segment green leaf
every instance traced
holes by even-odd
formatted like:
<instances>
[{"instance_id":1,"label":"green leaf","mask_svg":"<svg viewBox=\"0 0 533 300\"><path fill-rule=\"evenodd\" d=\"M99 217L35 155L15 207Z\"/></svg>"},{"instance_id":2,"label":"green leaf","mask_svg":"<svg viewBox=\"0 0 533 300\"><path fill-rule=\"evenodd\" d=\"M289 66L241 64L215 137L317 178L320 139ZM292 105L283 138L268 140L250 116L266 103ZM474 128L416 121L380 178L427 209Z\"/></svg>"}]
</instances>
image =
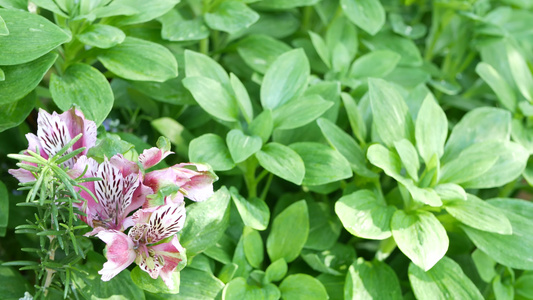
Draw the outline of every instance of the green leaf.
<instances>
[{"instance_id":1,"label":"green leaf","mask_svg":"<svg viewBox=\"0 0 533 300\"><path fill-rule=\"evenodd\" d=\"M497 274L495 270L496 262L485 253L479 249L476 249L472 254L472 259L481 278L485 282L491 282L492 280Z\"/></svg>"},{"instance_id":2,"label":"green leaf","mask_svg":"<svg viewBox=\"0 0 533 300\"><path fill-rule=\"evenodd\" d=\"M107 49L117 45L121 43L125 40L126 36L123 31L118 28L109 25L99 24L93 24L88 27L81 33L75 36L78 40L87 45L93 46L99 48Z\"/></svg>"},{"instance_id":3,"label":"green leaf","mask_svg":"<svg viewBox=\"0 0 533 300\"><path fill-rule=\"evenodd\" d=\"M417 299L433 299L437 300L456 299L484 299L478 289L457 263L448 257L443 257L431 270L425 271L411 262L408 273L410 282Z\"/></svg>"},{"instance_id":4,"label":"green leaf","mask_svg":"<svg viewBox=\"0 0 533 300\"><path fill-rule=\"evenodd\" d=\"M35 92L32 92L23 98L17 101L6 104L0 105L0 132L4 131L10 128L16 127L22 123L27 117L31 112L35 106L37 98Z\"/></svg>"},{"instance_id":5,"label":"green leaf","mask_svg":"<svg viewBox=\"0 0 533 300\"><path fill-rule=\"evenodd\" d=\"M212 166L213 170L218 171L223 171L232 169L235 165L231 157L231 155L223 139L217 135L209 133L210 134L205 134L191 141L189 145L189 157L192 162L202 162L207 163Z\"/></svg>"},{"instance_id":6,"label":"green leaf","mask_svg":"<svg viewBox=\"0 0 533 300\"><path fill-rule=\"evenodd\" d=\"M417 116L415 128L415 133L417 149L424 161L428 164L435 153L439 159L444 154L444 146L446 139L448 127L447 117L432 95L428 94L424 100Z\"/></svg>"},{"instance_id":7,"label":"green leaf","mask_svg":"<svg viewBox=\"0 0 533 300\"><path fill-rule=\"evenodd\" d=\"M366 139L367 132L366 125L358 106L354 99L350 95L346 93L342 93L341 96L352 130L355 136L359 141L361 143L365 143Z\"/></svg>"},{"instance_id":8,"label":"green leaf","mask_svg":"<svg viewBox=\"0 0 533 300\"><path fill-rule=\"evenodd\" d=\"M88 119L95 121L98 127L106 118L113 106L114 98L110 85L105 76L96 69L86 64L77 63L69 66L60 77L52 73L50 84L50 90L53 100L59 108L65 111L76 104L80 108Z\"/></svg>"},{"instance_id":9,"label":"green leaf","mask_svg":"<svg viewBox=\"0 0 533 300\"><path fill-rule=\"evenodd\" d=\"M442 200L466 200L467 196L465 190L460 186L456 184L452 183L447 183L445 184L441 184L437 185L434 189Z\"/></svg>"},{"instance_id":10,"label":"green leaf","mask_svg":"<svg viewBox=\"0 0 533 300\"><path fill-rule=\"evenodd\" d=\"M214 299L224 287L224 283L219 279L209 272L187 267L180 272L181 282L179 294L174 296L165 296L164 299L176 299L174 298L183 299Z\"/></svg>"},{"instance_id":11,"label":"green leaf","mask_svg":"<svg viewBox=\"0 0 533 300\"><path fill-rule=\"evenodd\" d=\"M272 114L271 110L265 110L259 114L250 124L248 130L254 135L261 137L263 143L266 143L269 139L272 133L273 129L273 123Z\"/></svg>"},{"instance_id":12,"label":"green leaf","mask_svg":"<svg viewBox=\"0 0 533 300\"><path fill-rule=\"evenodd\" d=\"M454 217L463 223L479 230L507 235L512 234L512 228L511 224L504 214L500 212L497 208L478 198L468 193L466 201L462 200L457 200L446 202L445 207L446 211Z\"/></svg>"},{"instance_id":13,"label":"green leaf","mask_svg":"<svg viewBox=\"0 0 533 300\"><path fill-rule=\"evenodd\" d=\"M418 153L412 143L405 139L394 142L394 145L402 162L402 163L406 170L408 174L414 181L418 181L418 173L420 166L419 160Z\"/></svg>"},{"instance_id":14,"label":"green leaf","mask_svg":"<svg viewBox=\"0 0 533 300\"><path fill-rule=\"evenodd\" d=\"M170 140L170 142L177 146L177 151L175 151L184 157L188 155L190 141L193 139L193 135L181 124L175 120L167 117L164 117L151 121L151 125L162 135Z\"/></svg>"},{"instance_id":15,"label":"green leaf","mask_svg":"<svg viewBox=\"0 0 533 300\"><path fill-rule=\"evenodd\" d=\"M237 76L232 73L230 75L230 83L234 93L235 93L236 99L241 112L247 122L250 123L253 118L253 109L252 104L250 98L246 89L242 83Z\"/></svg>"},{"instance_id":16,"label":"green leaf","mask_svg":"<svg viewBox=\"0 0 533 300\"><path fill-rule=\"evenodd\" d=\"M393 142L403 139L412 140L413 124L407 106L402 97L392 85L384 80L371 78L369 81L369 92L373 118L373 123L380 138L388 146L393 146Z\"/></svg>"},{"instance_id":17,"label":"green leaf","mask_svg":"<svg viewBox=\"0 0 533 300\"><path fill-rule=\"evenodd\" d=\"M297 152L290 148L281 144L275 143L270 143L263 146L263 148L255 154L261 166L273 174L293 183L300 185L304 179L304 175L306 171L304 162Z\"/></svg>"},{"instance_id":18,"label":"green leaf","mask_svg":"<svg viewBox=\"0 0 533 300\"><path fill-rule=\"evenodd\" d=\"M492 258L497 262L515 269L526 270L533 270L533 253L531 250L533 246L533 235L531 235L531 228L533 228L533 221L521 215L525 209L530 211L533 209L533 205L529 202L521 200L509 199L498 199L487 201L490 204L499 208L504 213L511 224L512 228L512 235L505 235L483 231L466 226L461 227L476 246ZM515 201L519 201L522 205L517 205Z\"/></svg>"},{"instance_id":19,"label":"green leaf","mask_svg":"<svg viewBox=\"0 0 533 300\"><path fill-rule=\"evenodd\" d=\"M302 142L289 145L302 159L305 166L305 175L303 180L303 184L308 185L320 185L348 178L352 176L352 172L348 161L338 152L325 145L312 142Z\"/></svg>"},{"instance_id":20,"label":"green leaf","mask_svg":"<svg viewBox=\"0 0 533 300\"><path fill-rule=\"evenodd\" d=\"M306 87L310 73L309 63L302 49L295 49L280 55L269 67L263 79L260 92L261 103L264 109L274 109L284 104L293 99L297 98L302 94Z\"/></svg>"},{"instance_id":21,"label":"green leaf","mask_svg":"<svg viewBox=\"0 0 533 300\"><path fill-rule=\"evenodd\" d=\"M282 54L292 49L281 41L265 35L249 35L238 43L237 50L240 56L250 68L262 74L264 74L272 63Z\"/></svg>"},{"instance_id":22,"label":"green leaf","mask_svg":"<svg viewBox=\"0 0 533 300\"><path fill-rule=\"evenodd\" d=\"M383 262L377 261L375 260L371 262L366 261L362 258L360 258L350 266L346 277L346 281L344 289L344 299L403 299L398 278L392 268Z\"/></svg>"},{"instance_id":23,"label":"green leaf","mask_svg":"<svg viewBox=\"0 0 533 300\"><path fill-rule=\"evenodd\" d=\"M238 277L229 282L224 289L222 296L222 299L234 299L251 300L260 299L271 300L275 300L279 299L280 295L280 291L276 286L272 284L268 284L261 286L249 285L244 277Z\"/></svg>"},{"instance_id":24,"label":"green leaf","mask_svg":"<svg viewBox=\"0 0 533 300\"><path fill-rule=\"evenodd\" d=\"M336 149L340 153L347 159L353 171L359 175L367 177L375 177L376 175L366 168L366 158L363 151L353 138L332 122L324 118L319 118L317 122L324 136L328 141L332 147Z\"/></svg>"},{"instance_id":25,"label":"green leaf","mask_svg":"<svg viewBox=\"0 0 533 300\"><path fill-rule=\"evenodd\" d=\"M296 7L305 6L310 6L317 3L320 0L294 0L290 1L284 0L268 0L270 1L265 1L261 2L260 6L265 8L276 9L288 9Z\"/></svg>"},{"instance_id":26,"label":"green leaf","mask_svg":"<svg viewBox=\"0 0 533 300\"><path fill-rule=\"evenodd\" d=\"M243 133L241 129L234 129L227 133L226 140L229 150L234 162L238 163L243 161L261 149L262 141L260 137L256 136L248 136Z\"/></svg>"},{"instance_id":27,"label":"green leaf","mask_svg":"<svg viewBox=\"0 0 533 300\"><path fill-rule=\"evenodd\" d=\"M340 3L345 15L356 25L371 35L374 35L381 29L385 22L385 11L379 0L341 0Z\"/></svg>"},{"instance_id":28,"label":"green leaf","mask_svg":"<svg viewBox=\"0 0 533 300\"><path fill-rule=\"evenodd\" d=\"M282 281L279 287L281 294L281 298L285 300L324 300L329 298L325 288L320 281L309 275L305 274L295 274L289 276Z\"/></svg>"},{"instance_id":29,"label":"green leaf","mask_svg":"<svg viewBox=\"0 0 533 300\"><path fill-rule=\"evenodd\" d=\"M426 271L432 268L444 255L448 249L449 241L446 231L437 218L431 213L424 211L413 212L408 214L401 210L397 210L393 215L391 221L391 225L392 235L399 248L412 262Z\"/></svg>"},{"instance_id":30,"label":"green leaf","mask_svg":"<svg viewBox=\"0 0 533 300\"><path fill-rule=\"evenodd\" d=\"M286 274L288 269L286 261L282 258L279 259L273 262L267 267L265 275L265 279L268 283L269 282L279 281L284 278Z\"/></svg>"},{"instance_id":31,"label":"green leaf","mask_svg":"<svg viewBox=\"0 0 533 300\"><path fill-rule=\"evenodd\" d=\"M533 274L530 272L526 272L528 273L523 273L516 281L514 284L514 290L516 294L526 298L527 299L531 299L531 295L533 295Z\"/></svg>"},{"instance_id":32,"label":"green leaf","mask_svg":"<svg viewBox=\"0 0 533 300\"><path fill-rule=\"evenodd\" d=\"M247 7L243 2L231 1L224 1L219 5L210 13L206 13L204 16L205 21L211 29L223 31L230 33L234 33L249 27L259 19L259 15L253 10Z\"/></svg>"},{"instance_id":33,"label":"green leaf","mask_svg":"<svg viewBox=\"0 0 533 300\"><path fill-rule=\"evenodd\" d=\"M9 197L7 189L5 185L1 180L0 182L0 232L5 232L5 230L8 224L9 216ZM5 236L5 234L0 234L0 236Z\"/></svg>"},{"instance_id":34,"label":"green leaf","mask_svg":"<svg viewBox=\"0 0 533 300\"><path fill-rule=\"evenodd\" d=\"M368 53L358 58L351 66L349 73L350 77L359 79L371 77L380 78L385 76L391 72L396 66L400 60L401 56L397 53L389 50L376 50Z\"/></svg>"},{"instance_id":35,"label":"green leaf","mask_svg":"<svg viewBox=\"0 0 533 300\"><path fill-rule=\"evenodd\" d=\"M33 61L49 52L58 46L69 41L71 37L57 26L42 16L24 11L18 10L0 9L0 17L2 17L9 31L9 35L0 35L0 53L3 53L0 57L0 65L17 65Z\"/></svg>"},{"instance_id":36,"label":"green leaf","mask_svg":"<svg viewBox=\"0 0 533 300\"><path fill-rule=\"evenodd\" d=\"M309 35L312 43L317 53L321 59L328 68L331 68L331 55L330 50L327 46L323 38L319 35L314 32L310 31L309 30Z\"/></svg>"},{"instance_id":37,"label":"green leaf","mask_svg":"<svg viewBox=\"0 0 533 300\"><path fill-rule=\"evenodd\" d=\"M367 153L367 157L370 162L374 165L382 169L388 176L392 177L398 181L403 181L404 178L400 175L402 165L400 158L397 154L389 150L381 144L373 144L368 148Z\"/></svg>"},{"instance_id":38,"label":"green leaf","mask_svg":"<svg viewBox=\"0 0 533 300\"><path fill-rule=\"evenodd\" d=\"M228 206L230 198L229 192L226 187L222 187L211 197L207 201L194 203L187 207L187 216L185 225L181 233L180 244L187 249L187 254L190 256L203 252L208 248L216 244L218 240L222 237L229 224L229 213Z\"/></svg>"},{"instance_id":39,"label":"green leaf","mask_svg":"<svg viewBox=\"0 0 533 300\"><path fill-rule=\"evenodd\" d=\"M172 9L164 15L157 19L162 23L161 37L166 40L179 42L182 41L196 41L209 37L209 30L200 16L190 20L184 19L176 9Z\"/></svg>"},{"instance_id":40,"label":"green leaf","mask_svg":"<svg viewBox=\"0 0 533 300\"><path fill-rule=\"evenodd\" d=\"M484 174L495 164L498 159L497 154L493 153L492 148L499 142L490 142L490 141L472 145L461 152L461 153L456 159L444 164L441 170L439 181L441 183L450 182L460 184L476 178Z\"/></svg>"},{"instance_id":41,"label":"green leaf","mask_svg":"<svg viewBox=\"0 0 533 300\"><path fill-rule=\"evenodd\" d=\"M301 256L308 265L313 269L319 272L341 276L355 259L356 255L354 248L351 246L339 243L337 243L325 251L312 250L304 249Z\"/></svg>"},{"instance_id":42,"label":"green leaf","mask_svg":"<svg viewBox=\"0 0 533 300\"><path fill-rule=\"evenodd\" d=\"M378 199L374 193L368 190L361 190L342 197L335 203L335 211L342 223L345 229L353 235L363 238L380 240L385 239L391 236L390 224L392 216L396 209L392 206L388 206L383 200Z\"/></svg>"},{"instance_id":43,"label":"green leaf","mask_svg":"<svg viewBox=\"0 0 533 300\"><path fill-rule=\"evenodd\" d=\"M126 37L122 43L109 49L104 50L97 58L108 70L125 79L144 81L153 81L162 82L178 76L177 62L175 58L169 50L160 44L132 37Z\"/></svg>"},{"instance_id":44,"label":"green leaf","mask_svg":"<svg viewBox=\"0 0 533 300\"><path fill-rule=\"evenodd\" d=\"M109 6L116 6L121 8L125 7L129 9L129 8L133 8L137 10L137 13L127 16L117 17L114 21L116 24L121 26L135 24L143 23L154 19L158 17L163 15L173 8L181 0L155 0L151 1L135 0L114 0Z\"/></svg>"},{"instance_id":45,"label":"green leaf","mask_svg":"<svg viewBox=\"0 0 533 300\"><path fill-rule=\"evenodd\" d=\"M189 50L185 50L184 54L185 58L185 63L186 77L206 77L216 81L223 86L229 86L229 79L228 75L224 69L215 61L213 59L206 55Z\"/></svg>"},{"instance_id":46,"label":"green leaf","mask_svg":"<svg viewBox=\"0 0 533 300\"><path fill-rule=\"evenodd\" d=\"M100 141L96 146L92 147L88 150L87 156L91 157L99 161L104 161L104 157L110 158L116 154L123 154L134 148L134 145L128 142L124 141L116 134L107 133L104 135L99 137Z\"/></svg>"},{"instance_id":47,"label":"green leaf","mask_svg":"<svg viewBox=\"0 0 533 300\"><path fill-rule=\"evenodd\" d=\"M3 18L0 15L0 36L2 36L9 35L9 31L5 22Z\"/></svg>"},{"instance_id":48,"label":"green leaf","mask_svg":"<svg viewBox=\"0 0 533 300\"><path fill-rule=\"evenodd\" d=\"M510 136L511 126L511 115L508 111L501 109L489 107L482 107L470 111L464 115L460 122L455 125L446 144L444 154L441 159L441 163L445 164L447 162L458 156L462 150L475 143L486 141L508 141Z\"/></svg>"},{"instance_id":49,"label":"green leaf","mask_svg":"<svg viewBox=\"0 0 533 300\"><path fill-rule=\"evenodd\" d=\"M239 109L235 99L221 84L207 77L187 77L182 81L184 85L191 93L200 106L208 113L215 117L225 121L233 122L238 120Z\"/></svg>"},{"instance_id":50,"label":"green leaf","mask_svg":"<svg viewBox=\"0 0 533 300\"><path fill-rule=\"evenodd\" d=\"M518 50L509 43L506 43L507 53L507 57L512 76L514 79L518 89L521 93L528 101L533 102L533 77L531 72L526 61L518 51Z\"/></svg>"},{"instance_id":51,"label":"green leaf","mask_svg":"<svg viewBox=\"0 0 533 300\"><path fill-rule=\"evenodd\" d=\"M252 198L248 200L239 195L238 190L231 186L230 191L234 203L243 221L244 225L252 228L261 231L266 229L268 225L270 217L270 211L268 206L264 201L259 198Z\"/></svg>"},{"instance_id":52,"label":"green leaf","mask_svg":"<svg viewBox=\"0 0 533 300\"><path fill-rule=\"evenodd\" d=\"M476 67L476 72L491 88L495 93L497 95L498 99L504 107L513 112L516 110L517 102L516 96L512 88L500 74L489 64L484 62L480 62Z\"/></svg>"},{"instance_id":53,"label":"green leaf","mask_svg":"<svg viewBox=\"0 0 533 300\"><path fill-rule=\"evenodd\" d=\"M263 245L263 241L258 231L255 230L249 227L245 227L243 234L243 240L244 252L247 259L251 266L255 268L260 268L263 261L264 256Z\"/></svg>"},{"instance_id":54,"label":"green leaf","mask_svg":"<svg viewBox=\"0 0 533 300\"><path fill-rule=\"evenodd\" d=\"M292 129L300 127L313 121L326 112L333 104L331 101L327 101L318 95L312 95L308 96L303 96L287 103L273 110L274 127L277 129Z\"/></svg>"},{"instance_id":55,"label":"green leaf","mask_svg":"<svg viewBox=\"0 0 533 300\"><path fill-rule=\"evenodd\" d=\"M341 234L342 224L334 213L332 208L329 203L307 200L306 202L308 206L309 219L314 221L310 223L309 234L304 248L322 251L324 251L332 248Z\"/></svg>"},{"instance_id":56,"label":"green leaf","mask_svg":"<svg viewBox=\"0 0 533 300\"><path fill-rule=\"evenodd\" d=\"M142 289L152 293L163 293L176 294L179 292L180 282L180 272L174 272L171 274L172 278L171 279L174 284L174 288L170 289L164 282L161 277L154 279L145 271L141 270L139 266L136 266L130 273L132 279L135 284Z\"/></svg>"},{"instance_id":57,"label":"green leaf","mask_svg":"<svg viewBox=\"0 0 533 300\"><path fill-rule=\"evenodd\" d=\"M423 62L419 49L413 40L385 31L383 31L368 39L363 40L364 45L372 51L381 50L389 50L400 54L401 58L394 72L393 72L388 75L392 75L398 71L400 75L407 76L417 76L414 74L405 74L406 70L399 67L418 67L422 66ZM416 70L415 68L410 70ZM408 72L412 73L416 72Z\"/></svg>"},{"instance_id":58,"label":"green leaf","mask_svg":"<svg viewBox=\"0 0 533 300\"><path fill-rule=\"evenodd\" d=\"M58 56L56 53L49 53L33 61L19 65L13 66L2 66L2 69L5 75L5 80L0 81L0 105L10 104L22 98L32 91L39 83L56 60Z\"/></svg>"},{"instance_id":59,"label":"green leaf","mask_svg":"<svg viewBox=\"0 0 533 300\"><path fill-rule=\"evenodd\" d=\"M271 261L275 261L281 258L284 258L286 262L291 262L298 257L307 239L309 231L309 219L307 206L305 200L301 200L294 203L288 207L273 220L272 229L268 236L266 246L269 257Z\"/></svg>"},{"instance_id":60,"label":"green leaf","mask_svg":"<svg viewBox=\"0 0 533 300\"><path fill-rule=\"evenodd\" d=\"M31 287L28 281L23 277L19 271L9 267L4 266L0 266L0 281L7 284L0 285L0 292L3 299L10 300L15 300L23 297L25 292L31 291Z\"/></svg>"}]
</instances>

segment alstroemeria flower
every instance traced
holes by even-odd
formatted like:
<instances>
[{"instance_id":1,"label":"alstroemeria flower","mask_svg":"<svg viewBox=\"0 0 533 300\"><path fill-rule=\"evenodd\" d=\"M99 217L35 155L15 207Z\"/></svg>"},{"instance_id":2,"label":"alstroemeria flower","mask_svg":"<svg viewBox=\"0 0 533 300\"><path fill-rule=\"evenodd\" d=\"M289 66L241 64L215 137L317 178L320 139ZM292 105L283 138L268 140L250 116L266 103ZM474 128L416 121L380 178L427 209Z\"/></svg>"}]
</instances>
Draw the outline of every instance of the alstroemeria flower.
<instances>
[{"instance_id":1,"label":"alstroemeria flower","mask_svg":"<svg viewBox=\"0 0 533 300\"><path fill-rule=\"evenodd\" d=\"M79 194L87 201L79 208L88 216L79 216L82 220L95 229L89 235L95 234L102 229L125 230L124 223L129 213L142 206L146 199L146 195L152 193L152 190L142 184L142 174L138 166L134 163L124 158L120 153L108 159L106 157L103 163L99 164L91 158L81 158L73 169L77 172L87 166L86 177L98 177L103 180L83 183L84 186L94 194L98 202L96 202L90 194L82 189Z\"/></svg>"},{"instance_id":2,"label":"alstroemeria flower","mask_svg":"<svg viewBox=\"0 0 533 300\"><path fill-rule=\"evenodd\" d=\"M30 133L26 135L29 145L27 149L36 152L46 159L55 155L73 138L82 132L82 136L65 154L80 148L85 147L84 151L64 162L63 165L71 169L78 158L86 154L89 148L93 147L96 142L96 124L92 121L86 119L81 111L73 108L61 114L54 112L50 114L40 108L37 120L38 127L37 135ZM34 175L29 171L22 169L10 169L9 173L18 179L22 183L35 180Z\"/></svg>"},{"instance_id":3,"label":"alstroemeria flower","mask_svg":"<svg viewBox=\"0 0 533 300\"><path fill-rule=\"evenodd\" d=\"M167 150L163 150L156 147L152 147L152 148L144 150L142 154L140 154L138 159L140 163L145 170L157 164L163 160L163 159L169 155L175 153Z\"/></svg>"},{"instance_id":4,"label":"alstroemeria flower","mask_svg":"<svg viewBox=\"0 0 533 300\"><path fill-rule=\"evenodd\" d=\"M184 196L194 201L200 202L208 199L213 193L213 182L217 180L218 178L212 171L209 165L188 163L181 163L168 168L163 169L150 172L145 175L144 184L152 189L155 193L164 187L171 186L179 186L179 192L175 193L170 199L172 202L181 203ZM150 203L146 202L145 206Z\"/></svg>"},{"instance_id":5,"label":"alstroemeria flower","mask_svg":"<svg viewBox=\"0 0 533 300\"><path fill-rule=\"evenodd\" d=\"M183 228L185 220L185 209L184 204L172 204L140 210L133 215L132 220L134 224L127 235L122 232L114 230L104 230L95 235L107 244L107 261L98 273L102 275L102 281L108 281L135 261L143 271L147 272L154 279L160 276L169 288L173 288L172 274L185 254L175 234ZM174 236L169 242L155 244L166 238Z\"/></svg>"}]
</instances>

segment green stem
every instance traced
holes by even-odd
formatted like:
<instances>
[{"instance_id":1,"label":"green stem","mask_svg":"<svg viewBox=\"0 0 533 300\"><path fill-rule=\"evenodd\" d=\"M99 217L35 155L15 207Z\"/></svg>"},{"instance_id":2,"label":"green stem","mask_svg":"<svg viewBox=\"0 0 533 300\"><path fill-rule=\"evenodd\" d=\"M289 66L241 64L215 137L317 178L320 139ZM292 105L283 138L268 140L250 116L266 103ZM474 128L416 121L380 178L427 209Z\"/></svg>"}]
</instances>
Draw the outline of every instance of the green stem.
<instances>
[{"instance_id":1,"label":"green stem","mask_svg":"<svg viewBox=\"0 0 533 300\"><path fill-rule=\"evenodd\" d=\"M206 55L208 54L209 48L209 39L208 37L201 40L200 41L199 48L200 46L200 52Z\"/></svg>"},{"instance_id":2,"label":"green stem","mask_svg":"<svg viewBox=\"0 0 533 300\"><path fill-rule=\"evenodd\" d=\"M273 174L271 173L270 173L266 183L263 189L263 191L261 195L261 200L265 201L267 194L271 184L273 178Z\"/></svg>"}]
</instances>

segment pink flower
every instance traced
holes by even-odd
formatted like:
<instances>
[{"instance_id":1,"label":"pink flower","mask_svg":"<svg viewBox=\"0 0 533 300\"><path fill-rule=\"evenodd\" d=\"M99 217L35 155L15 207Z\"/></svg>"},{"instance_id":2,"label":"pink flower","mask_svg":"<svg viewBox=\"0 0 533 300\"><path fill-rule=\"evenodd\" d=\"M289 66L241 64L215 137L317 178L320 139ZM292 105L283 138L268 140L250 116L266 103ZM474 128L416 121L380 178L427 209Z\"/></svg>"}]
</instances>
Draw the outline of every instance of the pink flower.
<instances>
[{"instance_id":1,"label":"pink flower","mask_svg":"<svg viewBox=\"0 0 533 300\"><path fill-rule=\"evenodd\" d=\"M86 148L81 153L63 163L63 166L71 168L79 157L86 154L89 148L93 147L96 142L96 124L92 121L85 119L83 113L75 108L71 109L61 114L54 112L50 114L40 108L37 120L38 127L37 135L30 133L26 135L29 144L28 149L39 154L46 159L53 156L57 153L73 138L82 133L83 135L65 154L83 147ZM9 173L18 179L22 183L35 180L34 175L29 171L22 169L10 169Z\"/></svg>"},{"instance_id":2,"label":"pink flower","mask_svg":"<svg viewBox=\"0 0 533 300\"><path fill-rule=\"evenodd\" d=\"M122 231L126 228L124 223L129 213L142 206L146 199L146 195L153 191L142 184L142 173L136 164L124 158L120 153L112 157L108 160L107 158L100 164L91 158L81 157L73 168L73 173L80 173L87 165L86 177L99 177L103 180L83 183L86 188L91 191L98 201L97 203L91 195L84 190L80 190L80 195L87 201L78 207L87 216L79 216L82 220L95 229L87 235L92 235L104 229L110 229Z\"/></svg>"},{"instance_id":3,"label":"pink flower","mask_svg":"<svg viewBox=\"0 0 533 300\"><path fill-rule=\"evenodd\" d=\"M134 224L127 235L115 230L102 230L96 235L107 244L107 261L99 272L102 276L102 280L107 281L129 266L134 260L141 269L146 272L154 279L161 277L170 289L174 288L171 277L179 262L183 260L185 253L175 234L183 228L185 220L185 209L184 204L172 204L140 210L133 215L132 220ZM173 237L169 242L156 244L169 237Z\"/></svg>"},{"instance_id":4,"label":"pink flower","mask_svg":"<svg viewBox=\"0 0 533 300\"><path fill-rule=\"evenodd\" d=\"M157 164L170 154L173 154L173 152L165 149L161 149L154 147L152 147L152 148L144 150L142 154L140 154L138 159L141 166L145 169L147 169Z\"/></svg>"},{"instance_id":5,"label":"pink flower","mask_svg":"<svg viewBox=\"0 0 533 300\"><path fill-rule=\"evenodd\" d=\"M164 187L175 186L180 187L179 191L170 197L170 201L178 203L182 202L184 196L194 201L200 202L208 199L213 193L213 182L218 179L209 166L203 164L183 163L164 169L150 172L145 175L144 184L152 188L155 193ZM148 201L145 206L145 207L151 205Z\"/></svg>"}]
</instances>

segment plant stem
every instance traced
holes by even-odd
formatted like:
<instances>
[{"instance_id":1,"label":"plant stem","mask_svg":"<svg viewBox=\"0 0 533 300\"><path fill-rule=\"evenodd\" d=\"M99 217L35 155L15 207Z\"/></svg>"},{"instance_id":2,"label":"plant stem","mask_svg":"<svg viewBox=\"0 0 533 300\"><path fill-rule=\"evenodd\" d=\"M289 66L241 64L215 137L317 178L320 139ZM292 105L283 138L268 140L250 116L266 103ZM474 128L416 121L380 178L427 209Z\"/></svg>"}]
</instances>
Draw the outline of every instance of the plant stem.
<instances>
[{"instance_id":1,"label":"plant stem","mask_svg":"<svg viewBox=\"0 0 533 300\"><path fill-rule=\"evenodd\" d=\"M44 291L44 296L46 297L48 293L48 289L52 282L53 276L55 274L56 270L46 268L47 276L43 287ZM54 239L54 236L48 236L50 240L50 245L49 258L52 262L55 258L55 250L53 247L52 243Z\"/></svg>"}]
</instances>

